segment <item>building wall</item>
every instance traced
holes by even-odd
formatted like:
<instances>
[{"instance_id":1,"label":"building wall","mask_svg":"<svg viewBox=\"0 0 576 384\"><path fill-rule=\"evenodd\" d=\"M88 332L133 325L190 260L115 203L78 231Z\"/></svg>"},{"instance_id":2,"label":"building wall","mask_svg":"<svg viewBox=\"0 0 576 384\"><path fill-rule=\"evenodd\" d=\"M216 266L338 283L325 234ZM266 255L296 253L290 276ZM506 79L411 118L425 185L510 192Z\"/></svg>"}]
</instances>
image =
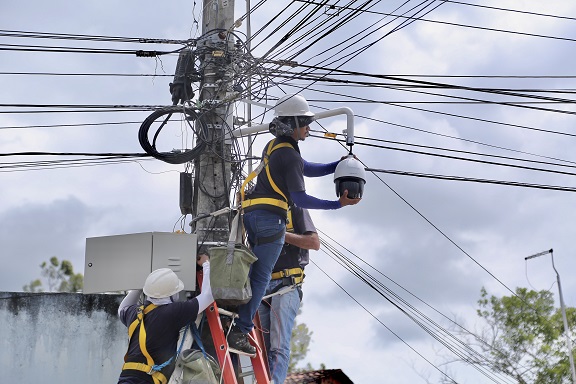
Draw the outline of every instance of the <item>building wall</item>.
<instances>
[{"instance_id":1,"label":"building wall","mask_svg":"<svg viewBox=\"0 0 576 384\"><path fill-rule=\"evenodd\" d=\"M123 297L119 295L99 294L88 295L67 293L0 293L0 369L3 383L70 383L97 384L117 382L127 345L127 330L117 318L117 308Z\"/></svg>"}]
</instances>

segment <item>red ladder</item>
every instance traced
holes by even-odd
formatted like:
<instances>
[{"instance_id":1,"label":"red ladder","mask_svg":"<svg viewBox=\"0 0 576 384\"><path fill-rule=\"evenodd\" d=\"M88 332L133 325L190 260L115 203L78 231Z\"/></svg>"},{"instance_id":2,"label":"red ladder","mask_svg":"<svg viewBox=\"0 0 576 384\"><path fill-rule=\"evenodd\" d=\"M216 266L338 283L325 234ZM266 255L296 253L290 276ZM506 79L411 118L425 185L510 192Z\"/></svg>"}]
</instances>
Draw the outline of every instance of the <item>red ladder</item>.
<instances>
[{"instance_id":1,"label":"red ladder","mask_svg":"<svg viewBox=\"0 0 576 384\"><path fill-rule=\"evenodd\" d=\"M216 302L212 302L207 309L206 307L205 313L210 329L216 353L223 378L223 384L238 384L237 378L231 358L228 345L223 327L220 318L220 312L229 315L235 315L231 313L218 308ZM263 338L260 325L258 312L254 320L256 325L249 335L249 339L256 349L256 355L251 359L254 376L258 384L270 384L270 378ZM197 272L198 282L200 288L202 283L202 272Z\"/></svg>"}]
</instances>

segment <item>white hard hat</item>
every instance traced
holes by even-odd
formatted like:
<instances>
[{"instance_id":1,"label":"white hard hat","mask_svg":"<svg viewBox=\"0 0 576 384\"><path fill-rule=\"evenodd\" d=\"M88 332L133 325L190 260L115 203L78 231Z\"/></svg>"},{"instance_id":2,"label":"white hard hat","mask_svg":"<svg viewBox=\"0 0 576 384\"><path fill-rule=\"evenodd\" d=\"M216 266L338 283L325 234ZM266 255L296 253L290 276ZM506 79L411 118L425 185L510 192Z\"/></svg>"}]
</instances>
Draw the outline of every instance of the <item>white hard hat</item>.
<instances>
[{"instance_id":1,"label":"white hard hat","mask_svg":"<svg viewBox=\"0 0 576 384\"><path fill-rule=\"evenodd\" d=\"M172 270L168 268L160 268L150 273L146 279L143 290L146 295L153 298L164 298L169 297L176 293L181 292L184 288L184 284Z\"/></svg>"},{"instance_id":2,"label":"white hard hat","mask_svg":"<svg viewBox=\"0 0 576 384\"><path fill-rule=\"evenodd\" d=\"M288 94L278 99L274 108L275 116L314 116L314 113L309 110L309 106L307 101L304 97L299 94Z\"/></svg>"},{"instance_id":3,"label":"white hard hat","mask_svg":"<svg viewBox=\"0 0 576 384\"><path fill-rule=\"evenodd\" d=\"M348 198L361 198L363 194L366 180L366 176L364 167L361 162L352 156L348 156L348 157L339 162L334 173L334 179L337 197L338 196L342 195L345 190L348 190Z\"/></svg>"}]
</instances>

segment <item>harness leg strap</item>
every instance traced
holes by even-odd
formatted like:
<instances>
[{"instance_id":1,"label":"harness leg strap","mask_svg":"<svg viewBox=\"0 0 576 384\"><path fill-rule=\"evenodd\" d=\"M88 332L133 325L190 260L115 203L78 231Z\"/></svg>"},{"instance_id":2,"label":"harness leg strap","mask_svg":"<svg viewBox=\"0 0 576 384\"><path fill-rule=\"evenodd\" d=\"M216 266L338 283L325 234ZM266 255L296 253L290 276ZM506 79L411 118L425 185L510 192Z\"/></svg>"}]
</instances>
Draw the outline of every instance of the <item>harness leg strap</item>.
<instances>
[{"instance_id":1,"label":"harness leg strap","mask_svg":"<svg viewBox=\"0 0 576 384\"><path fill-rule=\"evenodd\" d=\"M259 238L255 239L254 245L256 246L273 242L279 239L284 235L285 231L280 231L274 235Z\"/></svg>"}]
</instances>

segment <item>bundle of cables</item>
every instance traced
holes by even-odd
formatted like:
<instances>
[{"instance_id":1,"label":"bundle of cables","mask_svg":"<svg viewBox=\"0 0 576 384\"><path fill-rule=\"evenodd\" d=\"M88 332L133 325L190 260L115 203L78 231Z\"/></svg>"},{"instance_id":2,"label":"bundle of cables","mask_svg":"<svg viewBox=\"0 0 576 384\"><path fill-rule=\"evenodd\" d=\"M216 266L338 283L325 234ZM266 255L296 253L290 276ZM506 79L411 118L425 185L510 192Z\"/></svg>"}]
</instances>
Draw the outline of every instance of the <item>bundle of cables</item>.
<instances>
[{"instance_id":1,"label":"bundle of cables","mask_svg":"<svg viewBox=\"0 0 576 384\"><path fill-rule=\"evenodd\" d=\"M182 164L196 159L204 150L206 146L207 128L206 124L193 108L180 105L176 106L171 106L159 109L155 111L144 120L140 127L138 135L140 144L145 152L157 159L172 164ZM194 148L182 151L160 152L156 149L156 141L161 131L166 125L174 113L184 115L184 120L194 132L196 136L196 144ZM148 138L148 132L154 122L164 116L166 116L156 131L151 144Z\"/></svg>"}]
</instances>

